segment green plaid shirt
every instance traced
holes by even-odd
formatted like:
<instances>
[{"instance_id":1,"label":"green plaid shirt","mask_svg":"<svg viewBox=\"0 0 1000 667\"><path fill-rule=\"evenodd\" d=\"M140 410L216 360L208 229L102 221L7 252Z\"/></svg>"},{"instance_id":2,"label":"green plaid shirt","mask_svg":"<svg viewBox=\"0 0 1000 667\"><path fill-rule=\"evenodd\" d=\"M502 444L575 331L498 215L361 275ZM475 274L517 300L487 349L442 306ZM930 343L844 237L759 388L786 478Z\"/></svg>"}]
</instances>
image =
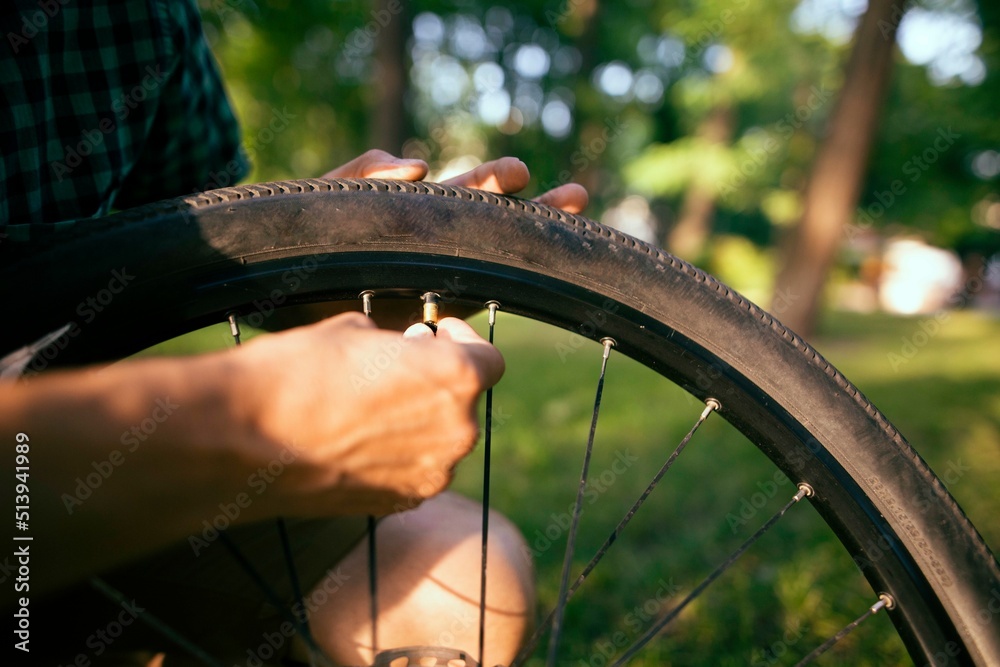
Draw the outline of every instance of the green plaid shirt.
<instances>
[{"instance_id":1,"label":"green plaid shirt","mask_svg":"<svg viewBox=\"0 0 1000 667\"><path fill-rule=\"evenodd\" d=\"M112 207L121 208L237 182L249 169L240 145L240 132L201 28L200 17L193 0L4 0L0 15L3 43L0 49L0 228L10 224L52 223L106 214Z\"/></svg>"}]
</instances>

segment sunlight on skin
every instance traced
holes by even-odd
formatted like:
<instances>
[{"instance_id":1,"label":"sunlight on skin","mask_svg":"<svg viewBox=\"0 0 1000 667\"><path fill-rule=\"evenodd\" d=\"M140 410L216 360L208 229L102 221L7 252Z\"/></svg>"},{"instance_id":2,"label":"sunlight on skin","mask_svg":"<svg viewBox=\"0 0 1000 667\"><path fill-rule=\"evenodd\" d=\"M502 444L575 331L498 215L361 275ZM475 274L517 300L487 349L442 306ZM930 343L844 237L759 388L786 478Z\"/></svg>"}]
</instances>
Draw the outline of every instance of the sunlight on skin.
<instances>
[{"instance_id":1,"label":"sunlight on skin","mask_svg":"<svg viewBox=\"0 0 1000 667\"><path fill-rule=\"evenodd\" d=\"M371 150L322 176L325 178L380 178L413 181L421 180L427 175L428 165L423 160L398 158L382 150ZM498 194L514 194L524 189L530 180L530 173L527 166L517 158L505 157L482 164L466 173L447 180L443 184L479 189ZM569 213L580 213L587 205L589 198L585 189L578 184L568 183L540 195L534 201L562 209Z\"/></svg>"}]
</instances>

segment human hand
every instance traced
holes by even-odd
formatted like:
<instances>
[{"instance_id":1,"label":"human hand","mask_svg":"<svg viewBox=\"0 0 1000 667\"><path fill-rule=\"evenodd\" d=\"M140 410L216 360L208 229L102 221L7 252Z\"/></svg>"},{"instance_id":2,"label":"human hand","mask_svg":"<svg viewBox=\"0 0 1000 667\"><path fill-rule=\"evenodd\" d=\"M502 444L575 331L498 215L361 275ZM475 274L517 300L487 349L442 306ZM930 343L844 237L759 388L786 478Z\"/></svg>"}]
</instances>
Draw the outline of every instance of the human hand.
<instances>
[{"instance_id":1,"label":"human hand","mask_svg":"<svg viewBox=\"0 0 1000 667\"><path fill-rule=\"evenodd\" d=\"M323 178L377 178L413 181L421 180L427 175L428 165L423 160L398 158L384 151L374 149L325 174ZM498 194L514 194L524 189L530 180L529 168L521 161L512 157L505 157L485 163L466 173L447 180L443 184L484 190ZM570 213L580 213L585 209L589 198L586 190L580 184L568 183L541 194L535 201L562 209Z\"/></svg>"},{"instance_id":2,"label":"human hand","mask_svg":"<svg viewBox=\"0 0 1000 667\"><path fill-rule=\"evenodd\" d=\"M264 467L273 460L282 462L282 473L275 478L260 509L268 513L307 516L338 514L387 514L437 494L451 482L453 466L472 450L479 433L475 409L479 393L497 382L505 369L502 355L463 321L449 317L440 321L437 336L407 335L376 329L373 323L359 314L344 314L316 324L256 340L235 351L231 360L248 389L247 418L250 422L254 453Z\"/></svg>"},{"instance_id":3,"label":"human hand","mask_svg":"<svg viewBox=\"0 0 1000 667\"><path fill-rule=\"evenodd\" d=\"M398 158L382 150L372 150L325 174L322 178L376 178L412 181L422 180L428 172L428 164L422 160ZM485 163L466 173L445 181L444 184L480 189L499 194L514 194L524 189L531 178L527 166L517 158L505 157ZM275 313L268 323L268 329L277 330L309 323L356 308L355 304L347 305L340 303L321 303L286 307ZM416 300L379 300L372 316L381 327L400 330L419 319L420 307ZM570 213L580 213L588 204L588 194L582 186L570 182L538 196L535 201L560 208ZM448 308L448 315L467 319L481 308L451 304Z\"/></svg>"}]
</instances>

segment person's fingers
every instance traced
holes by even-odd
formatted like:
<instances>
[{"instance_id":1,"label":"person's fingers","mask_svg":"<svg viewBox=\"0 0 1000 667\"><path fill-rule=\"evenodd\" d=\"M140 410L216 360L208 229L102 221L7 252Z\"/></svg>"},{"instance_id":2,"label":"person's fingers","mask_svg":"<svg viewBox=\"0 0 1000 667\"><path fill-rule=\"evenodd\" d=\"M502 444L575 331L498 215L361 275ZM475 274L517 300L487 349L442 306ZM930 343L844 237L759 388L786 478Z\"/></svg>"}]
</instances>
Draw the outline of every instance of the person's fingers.
<instances>
[{"instance_id":1,"label":"person's fingers","mask_svg":"<svg viewBox=\"0 0 1000 667\"><path fill-rule=\"evenodd\" d=\"M463 320L452 318L442 318L438 324L437 336L448 339L463 346L464 350L469 354L478 370L484 388L495 385L504 373L505 363L502 354Z\"/></svg>"},{"instance_id":2,"label":"person's fingers","mask_svg":"<svg viewBox=\"0 0 1000 667\"><path fill-rule=\"evenodd\" d=\"M379 178L415 181L423 179L427 175L428 165L423 160L398 158L384 151L373 149L343 165L334 169L323 175L323 178Z\"/></svg>"},{"instance_id":3,"label":"person's fingers","mask_svg":"<svg viewBox=\"0 0 1000 667\"><path fill-rule=\"evenodd\" d=\"M530 179L530 174L526 165L521 161L512 157L505 157L493 161L487 162L466 173L443 182L444 184L479 189L499 194L511 194L521 191L527 186Z\"/></svg>"},{"instance_id":4,"label":"person's fingers","mask_svg":"<svg viewBox=\"0 0 1000 667\"><path fill-rule=\"evenodd\" d=\"M553 189L535 198L535 201L562 209L569 213L576 214L582 212L586 207L589 201L589 195L584 187L575 183L568 183Z\"/></svg>"},{"instance_id":5,"label":"person's fingers","mask_svg":"<svg viewBox=\"0 0 1000 667\"><path fill-rule=\"evenodd\" d=\"M410 326L403 333L403 337L407 339L432 338L435 336L435 332L426 324L422 323L418 323Z\"/></svg>"}]
</instances>

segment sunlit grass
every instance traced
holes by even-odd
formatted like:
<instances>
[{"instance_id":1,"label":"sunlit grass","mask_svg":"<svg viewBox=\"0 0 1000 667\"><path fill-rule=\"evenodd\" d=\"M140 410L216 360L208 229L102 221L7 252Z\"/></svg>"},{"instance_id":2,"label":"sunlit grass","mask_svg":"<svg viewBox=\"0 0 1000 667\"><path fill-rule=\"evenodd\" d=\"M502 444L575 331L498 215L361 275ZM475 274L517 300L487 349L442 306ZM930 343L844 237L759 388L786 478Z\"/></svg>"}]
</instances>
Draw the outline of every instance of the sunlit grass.
<instances>
[{"instance_id":1,"label":"sunlit grass","mask_svg":"<svg viewBox=\"0 0 1000 667\"><path fill-rule=\"evenodd\" d=\"M780 475L746 439L719 418L709 420L567 611L564 664L601 666L652 626L655 618L684 598L710 571L795 493L795 487ZM850 559L810 506L800 503L722 579L678 618L632 664L783 665L795 662L871 604L874 596ZM508 372L495 391L495 410L506 417L494 435L494 469L497 473L492 502L520 526L534 554L539 577L540 606L546 610L555 602L569 512L579 475L600 361L600 345L590 343L562 362L556 350L567 334L508 317L501 320L496 337L508 360ZM704 407L648 370L620 356L611 357L590 475L594 492L587 496L574 565L579 572ZM885 618L875 618L864 633L847 639L833 654L856 665L905 663L904 650ZM456 484L471 495L478 495L480 463L474 453ZM625 456L636 461L618 475L613 464ZM768 503L759 509L749 501L754 494ZM670 593L666 601L657 596L664 589ZM540 651L532 664L543 664Z\"/></svg>"}]
</instances>

